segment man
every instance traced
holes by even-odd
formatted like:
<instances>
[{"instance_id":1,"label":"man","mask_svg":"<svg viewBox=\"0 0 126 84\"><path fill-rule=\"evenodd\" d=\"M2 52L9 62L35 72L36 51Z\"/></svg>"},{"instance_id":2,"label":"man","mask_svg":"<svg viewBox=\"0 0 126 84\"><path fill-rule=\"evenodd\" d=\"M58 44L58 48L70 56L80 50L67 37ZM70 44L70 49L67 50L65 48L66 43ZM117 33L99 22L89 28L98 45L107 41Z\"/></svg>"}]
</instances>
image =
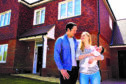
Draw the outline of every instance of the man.
<instances>
[{"instance_id":1,"label":"man","mask_svg":"<svg viewBox=\"0 0 126 84\"><path fill-rule=\"evenodd\" d=\"M60 37L56 40L54 51L54 59L58 68L60 72L60 84L76 84L76 83L78 76L78 69L79 69L77 65L78 65L78 64L75 58L76 58L75 55L77 54L75 54L77 47L78 44L76 38L75 40L74 36L76 33L77 29L77 25L75 23L71 22L69 22L68 24L67 22L66 29L66 34Z\"/></svg>"}]
</instances>

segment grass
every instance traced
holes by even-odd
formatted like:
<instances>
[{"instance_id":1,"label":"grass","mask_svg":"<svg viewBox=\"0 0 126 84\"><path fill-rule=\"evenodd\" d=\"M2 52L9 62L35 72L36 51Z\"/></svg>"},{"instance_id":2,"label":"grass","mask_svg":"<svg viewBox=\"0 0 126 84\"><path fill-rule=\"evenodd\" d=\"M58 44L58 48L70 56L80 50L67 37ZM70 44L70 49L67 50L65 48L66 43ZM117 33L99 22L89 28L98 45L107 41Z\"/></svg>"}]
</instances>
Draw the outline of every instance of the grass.
<instances>
[{"instance_id":1,"label":"grass","mask_svg":"<svg viewBox=\"0 0 126 84\"><path fill-rule=\"evenodd\" d=\"M57 84L59 83L49 82L37 80L26 78L19 77L8 75L1 75L0 73L0 84Z\"/></svg>"}]
</instances>

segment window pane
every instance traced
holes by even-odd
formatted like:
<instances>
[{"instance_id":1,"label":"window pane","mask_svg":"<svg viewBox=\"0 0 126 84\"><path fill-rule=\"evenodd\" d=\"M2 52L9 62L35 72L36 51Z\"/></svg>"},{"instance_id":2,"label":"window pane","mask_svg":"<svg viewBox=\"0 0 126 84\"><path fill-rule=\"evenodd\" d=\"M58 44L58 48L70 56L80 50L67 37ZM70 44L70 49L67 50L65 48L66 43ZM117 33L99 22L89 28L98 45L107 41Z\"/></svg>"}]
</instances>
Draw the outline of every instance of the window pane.
<instances>
[{"instance_id":1,"label":"window pane","mask_svg":"<svg viewBox=\"0 0 126 84\"><path fill-rule=\"evenodd\" d=\"M1 15L0 27L1 26L3 26L4 22L4 15Z\"/></svg>"},{"instance_id":2,"label":"window pane","mask_svg":"<svg viewBox=\"0 0 126 84\"><path fill-rule=\"evenodd\" d=\"M8 24L7 22L8 26L10 24L11 12L9 12L8 15Z\"/></svg>"},{"instance_id":3,"label":"window pane","mask_svg":"<svg viewBox=\"0 0 126 84\"><path fill-rule=\"evenodd\" d=\"M69 16L73 16L73 1L69 1L71 2L68 2L67 13L68 18Z\"/></svg>"},{"instance_id":4,"label":"window pane","mask_svg":"<svg viewBox=\"0 0 126 84\"><path fill-rule=\"evenodd\" d=\"M75 15L80 15L81 13L81 0L75 0L75 8L74 12L75 10Z\"/></svg>"},{"instance_id":5,"label":"window pane","mask_svg":"<svg viewBox=\"0 0 126 84\"><path fill-rule=\"evenodd\" d=\"M3 56L4 50L4 46L2 46L4 45L0 46L0 61L3 61Z\"/></svg>"},{"instance_id":6,"label":"window pane","mask_svg":"<svg viewBox=\"0 0 126 84\"><path fill-rule=\"evenodd\" d=\"M0 48L0 61L2 61L2 54L1 45Z\"/></svg>"},{"instance_id":7,"label":"window pane","mask_svg":"<svg viewBox=\"0 0 126 84\"><path fill-rule=\"evenodd\" d=\"M4 21L4 25L7 25L8 19L8 13L6 13L5 16Z\"/></svg>"},{"instance_id":8,"label":"window pane","mask_svg":"<svg viewBox=\"0 0 126 84\"><path fill-rule=\"evenodd\" d=\"M40 11L36 12L36 24L39 24L40 18Z\"/></svg>"},{"instance_id":9,"label":"window pane","mask_svg":"<svg viewBox=\"0 0 126 84\"><path fill-rule=\"evenodd\" d=\"M66 16L66 3L62 4L61 5L60 14L60 18L62 18Z\"/></svg>"},{"instance_id":10,"label":"window pane","mask_svg":"<svg viewBox=\"0 0 126 84\"><path fill-rule=\"evenodd\" d=\"M7 53L8 45L4 45L4 54L3 61L6 61Z\"/></svg>"},{"instance_id":11,"label":"window pane","mask_svg":"<svg viewBox=\"0 0 126 84\"><path fill-rule=\"evenodd\" d=\"M41 23L44 23L45 17L45 10L44 8L41 12Z\"/></svg>"}]
</instances>

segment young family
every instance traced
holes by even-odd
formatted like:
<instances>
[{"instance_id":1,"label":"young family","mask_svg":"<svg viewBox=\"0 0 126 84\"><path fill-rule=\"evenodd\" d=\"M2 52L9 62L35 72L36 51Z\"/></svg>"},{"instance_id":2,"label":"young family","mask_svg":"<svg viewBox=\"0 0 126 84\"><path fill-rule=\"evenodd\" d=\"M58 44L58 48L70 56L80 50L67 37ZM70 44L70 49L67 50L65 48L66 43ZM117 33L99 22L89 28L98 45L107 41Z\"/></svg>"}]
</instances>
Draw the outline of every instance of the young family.
<instances>
[{"instance_id":1,"label":"young family","mask_svg":"<svg viewBox=\"0 0 126 84\"><path fill-rule=\"evenodd\" d=\"M82 32L81 36L79 41L78 42L74 36L76 33L77 29L77 25L75 23L71 22L70 22L66 24L66 34L65 34L57 39L55 44L54 53L54 59L58 68L58 69L60 73L60 84L76 84L76 82L78 78L78 71L79 73L79 80L80 84L100 84L101 77L99 72L99 68L97 64L98 59L99 60L103 60L104 58L105 57L101 54L104 52L104 48L101 46L97 47L92 45L91 36L88 32ZM78 66L78 62L79 60L79 64Z\"/></svg>"}]
</instances>

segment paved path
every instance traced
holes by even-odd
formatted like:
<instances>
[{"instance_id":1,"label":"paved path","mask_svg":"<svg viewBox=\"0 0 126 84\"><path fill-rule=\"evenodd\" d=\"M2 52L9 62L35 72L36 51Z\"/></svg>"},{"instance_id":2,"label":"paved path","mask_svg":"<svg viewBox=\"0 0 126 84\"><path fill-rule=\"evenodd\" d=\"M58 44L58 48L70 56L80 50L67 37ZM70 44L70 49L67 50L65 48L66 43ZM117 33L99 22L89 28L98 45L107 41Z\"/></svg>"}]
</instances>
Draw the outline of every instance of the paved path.
<instances>
[{"instance_id":1,"label":"paved path","mask_svg":"<svg viewBox=\"0 0 126 84\"><path fill-rule=\"evenodd\" d=\"M46 81L53 82L60 83L59 78L51 77L43 77L38 75L32 74L10 74L14 76L19 76L23 77L30 78L38 80ZM126 79L124 80L115 80L111 79L113 80L106 80L100 83L103 84L126 84ZM77 83L78 84L79 84L78 80Z\"/></svg>"}]
</instances>

